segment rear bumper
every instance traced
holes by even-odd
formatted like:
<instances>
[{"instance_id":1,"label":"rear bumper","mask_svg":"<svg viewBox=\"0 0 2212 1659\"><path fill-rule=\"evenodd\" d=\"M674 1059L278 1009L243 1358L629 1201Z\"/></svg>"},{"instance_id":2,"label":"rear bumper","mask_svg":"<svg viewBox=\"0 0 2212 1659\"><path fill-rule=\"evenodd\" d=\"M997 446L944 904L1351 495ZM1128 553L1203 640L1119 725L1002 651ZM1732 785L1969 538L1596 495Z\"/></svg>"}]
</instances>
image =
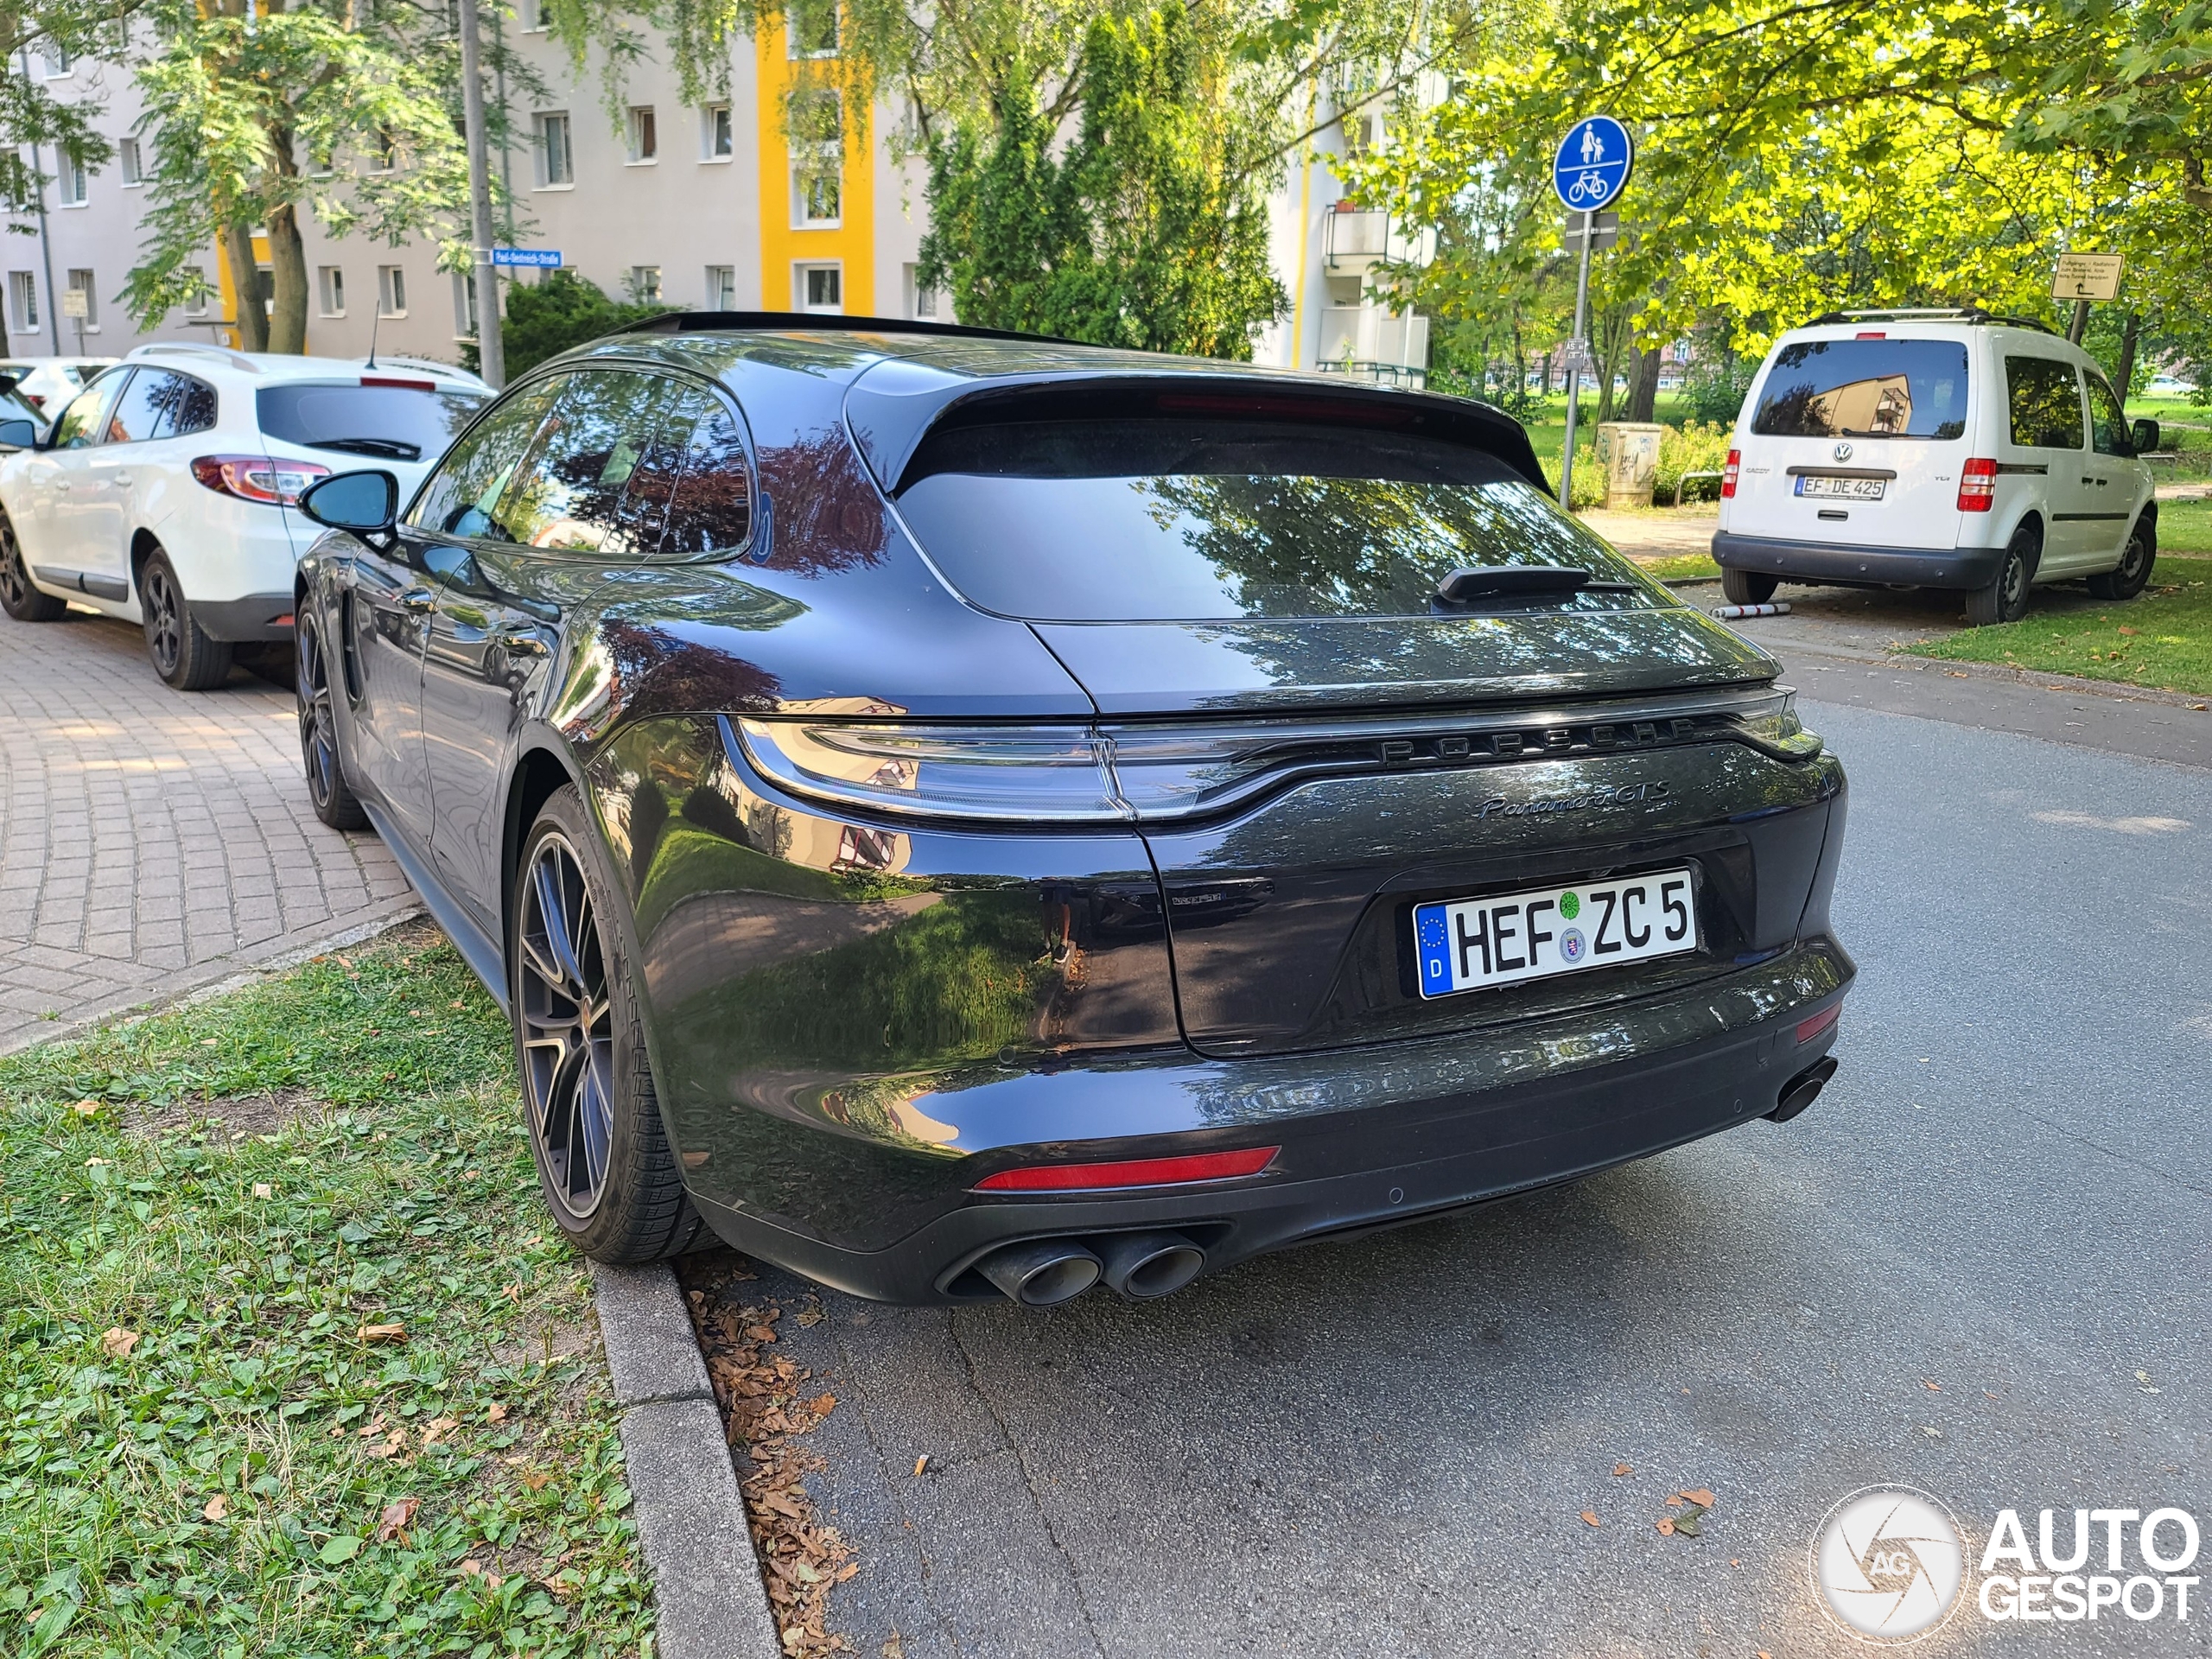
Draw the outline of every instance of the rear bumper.
<instances>
[{"instance_id":1,"label":"rear bumper","mask_svg":"<svg viewBox=\"0 0 2212 1659\"><path fill-rule=\"evenodd\" d=\"M1799 1023L1841 999L1855 970L1842 949L1823 937L1796 944L1720 981L1567 1020L1351 1050L1222 1062L1179 1058L1045 1071L926 1095L911 1103L951 1135L933 1159L917 1156L906 1191L936 1212L885 1249L857 1249L717 1199L709 1182L693 1180L694 1202L725 1241L858 1296L905 1303L951 1302L997 1295L969 1268L988 1251L1014 1240L1155 1228L1182 1230L1205 1248L1209 1270L1300 1242L1402 1224L1588 1174L1765 1116L1791 1081L1827 1052L1835 1027L1798 1043ZM1268 1172L1243 1181L1109 1197L976 1195L968 1189L997 1168L1047 1160L1109 1160L1253 1146L1282 1148ZM989 1152L959 1156L962 1142ZM1116 1138L1090 1138L1109 1124Z\"/></svg>"},{"instance_id":2,"label":"rear bumper","mask_svg":"<svg viewBox=\"0 0 2212 1659\"><path fill-rule=\"evenodd\" d=\"M1809 582L1866 586L1908 585L1950 589L1976 589L1994 581L2005 553L2002 548L1958 548L1945 550L1914 550L1869 547L1744 536L1718 531L1712 539L1712 557L1722 567Z\"/></svg>"},{"instance_id":3,"label":"rear bumper","mask_svg":"<svg viewBox=\"0 0 2212 1659\"><path fill-rule=\"evenodd\" d=\"M293 635L294 595L289 590L225 601L192 601L193 617L211 639L238 643L289 640Z\"/></svg>"}]
</instances>

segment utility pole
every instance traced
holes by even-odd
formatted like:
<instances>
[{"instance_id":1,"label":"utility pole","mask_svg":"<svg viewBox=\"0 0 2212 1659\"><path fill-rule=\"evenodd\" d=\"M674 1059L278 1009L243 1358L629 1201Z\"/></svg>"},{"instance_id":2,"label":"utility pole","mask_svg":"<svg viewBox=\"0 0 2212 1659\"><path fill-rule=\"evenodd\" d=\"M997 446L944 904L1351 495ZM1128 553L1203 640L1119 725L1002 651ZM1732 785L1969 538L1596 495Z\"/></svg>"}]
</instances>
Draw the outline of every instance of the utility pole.
<instances>
[{"instance_id":1,"label":"utility pole","mask_svg":"<svg viewBox=\"0 0 2212 1659\"><path fill-rule=\"evenodd\" d=\"M493 232L485 99L482 82L478 0L459 0L465 134L470 188L477 339L480 375L495 391L504 385L504 360L497 273L492 259Z\"/></svg>"}]
</instances>

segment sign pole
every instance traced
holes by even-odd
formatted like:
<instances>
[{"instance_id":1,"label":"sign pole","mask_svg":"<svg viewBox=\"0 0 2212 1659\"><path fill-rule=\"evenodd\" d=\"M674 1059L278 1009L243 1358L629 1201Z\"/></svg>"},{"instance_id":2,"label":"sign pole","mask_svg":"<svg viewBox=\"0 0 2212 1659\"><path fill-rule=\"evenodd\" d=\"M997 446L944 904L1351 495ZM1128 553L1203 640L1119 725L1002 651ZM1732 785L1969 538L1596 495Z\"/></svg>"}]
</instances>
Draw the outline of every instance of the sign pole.
<instances>
[{"instance_id":1,"label":"sign pole","mask_svg":"<svg viewBox=\"0 0 2212 1659\"><path fill-rule=\"evenodd\" d=\"M2075 302L2073 315L2067 337L2070 342L2079 345L2084 337L2090 313L2090 302L2085 299L2077 299Z\"/></svg>"},{"instance_id":2,"label":"sign pole","mask_svg":"<svg viewBox=\"0 0 2212 1659\"><path fill-rule=\"evenodd\" d=\"M469 180L477 340L480 377L496 391L504 385L504 357L498 281L493 260L493 231L479 22L478 0L459 0L465 144Z\"/></svg>"},{"instance_id":3,"label":"sign pole","mask_svg":"<svg viewBox=\"0 0 2212 1659\"><path fill-rule=\"evenodd\" d=\"M1572 513L1572 480L1577 431L1581 359L1577 358L1568 364L1567 420L1562 459L1560 501L1562 510ZM1590 268L1593 240L1594 213L1584 213L1573 338L1586 353L1586 317Z\"/></svg>"}]
</instances>

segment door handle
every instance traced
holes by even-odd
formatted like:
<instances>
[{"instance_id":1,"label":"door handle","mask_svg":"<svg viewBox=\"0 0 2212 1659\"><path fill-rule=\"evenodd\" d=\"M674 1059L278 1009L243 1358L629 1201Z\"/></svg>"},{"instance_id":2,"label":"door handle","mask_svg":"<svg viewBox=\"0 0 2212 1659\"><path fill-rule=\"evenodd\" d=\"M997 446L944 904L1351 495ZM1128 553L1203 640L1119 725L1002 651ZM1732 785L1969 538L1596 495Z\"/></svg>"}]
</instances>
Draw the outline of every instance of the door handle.
<instances>
[{"instance_id":1,"label":"door handle","mask_svg":"<svg viewBox=\"0 0 2212 1659\"><path fill-rule=\"evenodd\" d=\"M548 647L537 629L523 626L513 626L499 630L493 636L493 643L510 655L537 657L544 657L550 654Z\"/></svg>"},{"instance_id":2,"label":"door handle","mask_svg":"<svg viewBox=\"0 0 2212 1659\"><path fill-rule=\"evenodd\" d=\"M2085 484L2097 483L2102 481L2089 475L2082 475L2081 481Z\"/></svg>"},{"instance_id":3,"label":"door handle","mask_svg":"<svg viewBox=\"0 0 2212 1659\"><path fill-rule=\"evenodd\" d=\"M397 602L403 610L417 614L427 613L435 610L436 603L435 594L427 588L415 587L403 591L397 597Z\"/></svg>"}]
</instances>

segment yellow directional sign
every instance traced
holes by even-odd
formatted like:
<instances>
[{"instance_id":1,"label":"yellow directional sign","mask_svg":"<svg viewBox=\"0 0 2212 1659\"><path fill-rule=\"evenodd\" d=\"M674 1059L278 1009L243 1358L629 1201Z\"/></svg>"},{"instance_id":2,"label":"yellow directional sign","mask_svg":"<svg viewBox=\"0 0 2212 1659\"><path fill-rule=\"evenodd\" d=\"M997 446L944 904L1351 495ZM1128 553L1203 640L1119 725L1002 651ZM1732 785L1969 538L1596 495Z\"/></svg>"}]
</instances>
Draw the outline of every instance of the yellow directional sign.
<instances>
[{"instance_id":1,"label":"yellow directional sign","mask_svg":"<svg viewBox=\"0 0 2212 1659\"><path fill-rule=\"evenodd\" d=\"M2117 299L2125 263L2120 255L2066 252L2059 255L2054 276L2053 296L2063 300L2110 301Z\"/></svg>"}]
</instances>

